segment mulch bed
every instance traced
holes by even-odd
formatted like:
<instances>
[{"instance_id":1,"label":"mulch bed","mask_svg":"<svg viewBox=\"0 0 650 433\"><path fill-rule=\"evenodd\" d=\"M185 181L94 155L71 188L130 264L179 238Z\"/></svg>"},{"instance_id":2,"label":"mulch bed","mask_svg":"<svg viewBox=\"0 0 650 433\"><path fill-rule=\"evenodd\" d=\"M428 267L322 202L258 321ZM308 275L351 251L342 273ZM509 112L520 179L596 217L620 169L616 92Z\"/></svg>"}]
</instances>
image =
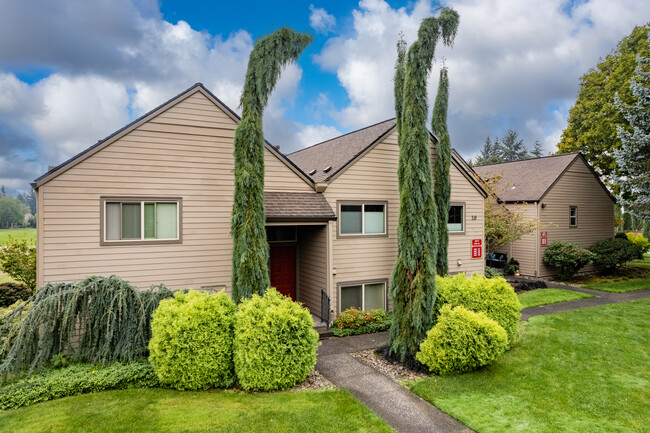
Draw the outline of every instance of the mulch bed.
<instances>
[{"instance_id":1,"label":"mulch bed","mask_svg":"<svg viewBox=\"0 0 650 433\"><path fill-rule=\"evenodd\" d=\"M415 381L427 378L427 374L421 371L414 371L399 362L392 362L388 360L382 355L375 350L367 350L358 352L352 353L349 354L361 362L374 368L381 373L387 376L399 384L405 386L410 384Z\"/></svg>"}]
</instances>

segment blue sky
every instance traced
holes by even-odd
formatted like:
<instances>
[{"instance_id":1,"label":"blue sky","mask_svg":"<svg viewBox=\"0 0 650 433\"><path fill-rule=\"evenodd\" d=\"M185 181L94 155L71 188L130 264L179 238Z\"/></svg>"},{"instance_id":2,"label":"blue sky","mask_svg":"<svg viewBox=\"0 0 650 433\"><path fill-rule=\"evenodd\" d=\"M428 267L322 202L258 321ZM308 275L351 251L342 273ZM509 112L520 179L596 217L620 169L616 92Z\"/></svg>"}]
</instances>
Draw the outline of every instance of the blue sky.
<instances>
[{"instance_id":1,"label":"blue sky","mask_svg":"<svg viewBox=\"0 0 650 433\"><path fill-rule=\"evenodd\" d=\"M29 189L29 183L52 165L58 164L200 80L233 109L237 108L249 53L256 38L285 25L314 34L314 41L297 63L286 68L265 112L264 126L267 138L287 153L349 131L393 117L392 80L396 41L401 30L409 44L414 41L420 20L435 13L436 3L429 1L385 1L381 0L290 2L213 2L194 0L25 0L0 2L0 182L12 192ZM617 42L636 26L650 21L650 2L605 0L524 2L517 0L449 0L444 4L455 8L462 17L454 48L438 47L430 79L429 101L434 102L439 67L443 62L449 69L451 88L449 122L452 145L467 159L474 157L487 136L503 135L508 128L516 129L529 147L538 139L546 152L552 152L566 124L567 115L577 96L580 76L614 48Z\"/></svg>"}]
</instances>

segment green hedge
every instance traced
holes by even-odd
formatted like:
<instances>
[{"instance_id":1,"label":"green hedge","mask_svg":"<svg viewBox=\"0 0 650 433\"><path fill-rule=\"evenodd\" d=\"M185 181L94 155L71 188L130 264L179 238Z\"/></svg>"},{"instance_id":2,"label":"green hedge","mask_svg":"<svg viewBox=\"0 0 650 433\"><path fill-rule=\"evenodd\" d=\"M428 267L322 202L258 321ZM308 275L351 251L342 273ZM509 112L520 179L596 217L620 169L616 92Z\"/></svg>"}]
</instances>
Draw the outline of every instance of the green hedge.
<instances>
[{"instance_id":1,"label":"green hedge","mask_svg":"<svg viewBox=\"0 0 650 433\"><path fill-rule=\"evenodd\" d=\"M54 399L86 393L106 390L158 386L158 379L151 365L145 359L126 363L118 362L104 365L94 364L77 364L58 370L50 370L0 387L0 409L4 410L26 406Z\"/></svg>"},{"instance_id":2,"label":"green hedge","mask_svg":"<svg viewBox=\"0 0 650 433\"><path fill-rule=\"evenodd\" d=\"M224 291L210 295L197 291L175 292L174 298L163 300L153 314L152 327L152 337L149 343L149 359L162 383L177 389L195 390L216 387L227 387L235 383L233 352L235 304Z\"/></svg>"},{"instance_id":3,"label":"green hedge","mask_svg":"<svg viewBox=\"0 0 650 433\"><path fill-rule=\"evenodd\" d=\"M319 344L319 336L313 328L313 321L310 313L306 308L270 288L263 297L255 295L250 299L245 299L240 303L236 314L234 363L237 377L240 384L244 389L255 390L265 390L286 389L304 380L316 363L316 349Z\"/></svg>"},{"instance_id":4,"label":"green hedge","mask_svg":"<svg viewBox=\"0 0 650 433\"><path fill-rule=\"evenodd\" d=\"M333 334L338 337L343 337L384 331L389 329L391 324L392 314L379 309L371 310L369 313L363 310L359 310L353 307L343 312L334 320L332 330Z\"/></svg>"},{"instance_id":5,"label":"green hedge","mask_svg":"<svg viewBox=\"0 0 650 433\"><path fill-rule=\"evenodd\" d=\"M475 370L493 362L508 349L508 337L506 331L495 321L482 312L476 313L461 306L452 308L448 303L441 308L437 324L428 332L426 339L420 346L420 350L416 355L416 359L428 367L431 372L439 375L462 373Z\"/></svg>"},{"instance_id":6,"label":"green hedge","mask_svg":"<svg viewBox=\"0 0 650 433\"><path fill-rule=\"evenodd\" d=\"M559 275L562 280L569 280L583 267L593 261L594 255L588 250L576 244L559 241L553 241L547 248L543 257L543 263L547 266L558 268Z\"/></svg>"},{"instance_id":7,"label":"green hedge","mask_svg":"<svg viewBox=\"0 0 650 433\"><path fill-rule=\"evenodd\" d=\"M513 343L516 339L518 334L521 304L512 287L503 277L488 278L484 276L475 274L468 278L462 273L452 277L437 277L437 297L434 309L437 315L443 305L462 306L474 312L482 312L502 326L507 331L509 344Z\"/></svg>"},{"instance_id":8,"label":"green hedge","mask_svg":"<svg viewBox=\"0 0 650 433\"><path fill-rule=\"evenodd\" d=\"M19 301L25 301L33 294L33 290L30 289L25 285L21 283L9 282L0 283L0 308L5 308L10 306Z\"/></svg>"},{"instance_id":9,"label":"green hedge","mask_svg":"<svg viewBox=\"0 0 650 433\"><path fill-rule=\"evenodd\" d=\"M594 254L593 263L600 272L606 273L611 272L628 262L637 259L641 259L643 256L642 249L626 237L624 238L617 237L617 238L602 239L593 244L588 250Z\"/></svg>"}]
</instances>

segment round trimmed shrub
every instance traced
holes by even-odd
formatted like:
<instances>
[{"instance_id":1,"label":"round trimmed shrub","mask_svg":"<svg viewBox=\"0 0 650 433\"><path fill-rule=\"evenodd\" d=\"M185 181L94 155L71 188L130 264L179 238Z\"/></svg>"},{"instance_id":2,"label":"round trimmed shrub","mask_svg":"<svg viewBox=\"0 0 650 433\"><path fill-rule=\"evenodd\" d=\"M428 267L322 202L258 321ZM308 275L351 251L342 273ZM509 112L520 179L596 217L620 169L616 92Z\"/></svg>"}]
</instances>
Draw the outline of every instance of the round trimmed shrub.
<instances>
[{"instance_id":1,"label":"round trimmed shrub","mask_svg":"<svg viewBox=\"0 0 650 433\"><path fill-rule=\"evenodd\" d=\"M271 288L262 297L254 294L252 298L243 300L239 306L236 316L234 361L237 378L242 388L252 390L276 390L288 388L304 380L316 364L316 349L319 344L319 335L313 328L313 322L310 312L305 308Z\"/></svg>"},{"instance_id":2,"label":"round trimmed shrub","mask_svg":"<svg viewBox=\"0 0 650 433\"><path fill-rule=\"evenodd\" d=\"M5 308L10 306L19 301L24 301L28 299L33 294L33 290L30 289L25 285L21 283L9 282L0 283L0 308Z\"/></svg>"},{"instance_id":3,"label":"round trimmed shrub","mask_svg":"<svg viewBox=\"0 0 650 433\"><path fill-rule=\"evenodd\" d=\"M516 340L518 334L521 304L511 285L502 277L489 278L474 273L470 278L466 278L466 274L462 273L452 277L437 277L437 297L434 309L436 315L444 304L450 304L454 307L462 306L471 311L484 313L507 331L509 345Z\"/></svg>"},{"instance_id":4,"label":"round trimmed shrub","mask_svg":"<svg viewBox=\"0 0 650 433\"><path fill-rule=\"evenodd\" d=\"M236 307L229 295L222 291L213 295L191 290L175 292L174 298L163 300L153 314L152 329L152 337L149 343L150 361L161 383L182 390L196 390L214 387L227 387L233 385L235 381L233 358L234 324Z\"/></svg>"},{"instance_id":5,"label":"round trimmed shrub","mask_svg":"<svg viewBox=\"0 0 650 433\"><path fill-rule=\"evenodd\" d=\"M594 257L593 253L577 244L560 241L553 241L547 248L543 257L543 263L547 266L558 268L559 277L563 280L570 280L580 269L593 261Z\"/></svg>"},{"instance_id":6,"label":"round trimmed shrub","mask_svg":"<svg viewBox=\"0 0 650 433\"><path fill-rule=\"evenodd\" d=\"M420 346L420 350L416 355L416 360L427 366L432 373L442 375L470 372L493 362L508 349L508 337L506 331L495 321L482 312L477 313L460 306L452 308L448 303L441 308L438 322L427 334L426 338Z\"/></svg>"},{"instance_id":7,"label":"round trimmed shrub","mask_svg":"<svg viewBox=\"0 0 650 433\"><path fill-rule=\"evenodd\" d=\"M606 273L611 272L632 260L642 258L643 254L641 248L631 241L623 234L624 238L618 237L599 240L588 249L594 254L593 263L600 272Z\"/></svg>"}]
</instances>

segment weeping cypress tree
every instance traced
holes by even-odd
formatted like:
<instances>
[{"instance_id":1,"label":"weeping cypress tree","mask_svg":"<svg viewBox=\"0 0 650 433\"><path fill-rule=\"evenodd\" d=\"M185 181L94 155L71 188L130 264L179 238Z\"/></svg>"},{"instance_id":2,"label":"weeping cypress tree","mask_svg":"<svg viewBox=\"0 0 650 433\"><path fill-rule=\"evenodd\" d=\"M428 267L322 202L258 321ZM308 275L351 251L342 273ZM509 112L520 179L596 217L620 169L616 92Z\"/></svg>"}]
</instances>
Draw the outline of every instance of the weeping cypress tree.
<instances>
[{"instance_id":1,"label":"weeping cypress tree","mask_svg":"<svg viewBox=\"0 0 650 433\"><path fill-rule=\"evenodd\" d=\"M244 87L241 98L242 118L236 130L234 140L234 170L235 182L234 199L231 220L231 234L233 238L232 267L232 297L237 302L254 294L263 294L270 285L268 266L269 253L265 229L264 196L264 142L262 122L263 110L284 66L289 63L296 60L313 39L311 35L297 33L289 27L284 27L271 34L257 40L250 55Z\"/></svg>"},{"instance_id":2,"label":"weeping cypress tree","mask_svg":"<svg viewBox=\"0 0 650 433\"><path fill-rule=\"evenodd\" d=\"M454 10L444 8L438 18L432 17L423 20L418 33L418 39L407 51L401 109L397 112L400 138L400 151L398 167L398 177L400 185L400 210L397 230L398 240L398 257L392 273L390 290L393 300L394 316L390 331L390 353L402 360L414 356L432 325L435 298L436 229L436 208L432 193L433 182L431 169L430 140L427 125L428 106L427 101L427 80L431 67L437 41L441 35L445 45L451 45L456 33L459 17ZM400 80L396 73L396 83Z\"/></svg>"},{"instance_id":3,"label":"weeping cypress tree","mask_svg":"<svg viewBox=\"0 0 650 433\"><path fill-rule=\"evenodd\" d=\"M432 131L437 136L435 170L434 176L435 182L434 194L437 210L437 238L438 246L436 254L436 264L437 274L444 275L448 273L448 262L447 255L449 239L447 225L449 215L451 188L450 173L451 155L450 140L447 125L447 119L449 87L447 68L443 67L440 72L439 84L432 117Z\"/></svg>"}]
</instances>

